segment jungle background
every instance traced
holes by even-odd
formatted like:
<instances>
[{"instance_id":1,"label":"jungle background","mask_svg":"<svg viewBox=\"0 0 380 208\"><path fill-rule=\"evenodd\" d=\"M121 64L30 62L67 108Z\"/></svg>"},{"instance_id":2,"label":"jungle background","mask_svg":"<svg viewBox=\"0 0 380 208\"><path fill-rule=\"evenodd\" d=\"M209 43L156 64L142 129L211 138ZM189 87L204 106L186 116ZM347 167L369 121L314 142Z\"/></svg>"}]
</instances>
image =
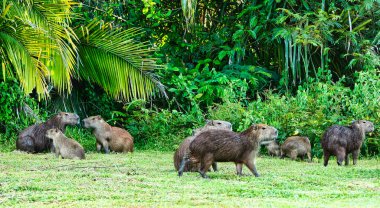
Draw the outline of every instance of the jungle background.
<instances>
[{"instance_id":1,"label":"jungle background","mask_svg":"<svg viewBox=\"0 0 380 208\"><path fill-rule=\"evenodd\" d=\"M349 125L352 120L363 119L373 121L376 131L368 135L362 146L361 155L368 157L378 156L380 151L379 131L377 127L380 120L380 0L324 0L320 1L300 0L267 0L261 1L225 0L221 1L203 0L144 0L140 1L128 0L0 0L0 149L5 152L14 150L18 132L35 123L44 121L59 111L75 112L82 118L93 115L101 115L109 124L125 128L132 134L137 149L174 151L184 138L190 135L193 129L204 125L206 119L215 119L231 121L234 131L242 131L253 123L266 123L279 129L279 142L292 135L304 135L310 138L314 155L320 157L322 153L319 141L325 129L334 124ZM69 128L67 134L78 140L89 151L95 151L95 141L89 130L78 126Z\"/></svg>"}]
</instances>

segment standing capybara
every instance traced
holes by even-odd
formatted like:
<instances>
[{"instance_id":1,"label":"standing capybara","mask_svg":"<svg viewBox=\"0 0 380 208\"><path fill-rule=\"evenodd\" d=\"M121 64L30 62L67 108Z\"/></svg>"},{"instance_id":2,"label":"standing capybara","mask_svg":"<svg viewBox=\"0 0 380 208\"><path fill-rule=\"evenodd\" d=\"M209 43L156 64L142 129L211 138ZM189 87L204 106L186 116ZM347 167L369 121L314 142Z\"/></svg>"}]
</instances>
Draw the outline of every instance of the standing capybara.
<instances>
[{"instance_id":1,"label":"standing capybara","mask_svg":"<svg viewBox=\"0 0 380 208\"><path fill-rule=\"evenodd\" d=\"M54 128L57 128L64 133L67 125L74 125L79 124L79 115L72 113L61 112L56 115L44 123L38 124L33 125L27 128L20 133L16 142L16 149L24 151L31 153L35 153L42 152L48 150L54 151L52 143L45 135L47 130Z\"/></svg>"},{"instance_id":2,"label":"standing capybara","mask_svg":"<svg viewBox=\"0 0 380 208\"><path fill-rule=\"evenodd\" d=\"M279 144L275 141L271 141L266 147L268 152L268 155L273 156L280 156L280 148Z\"/></svg>"},{"instance_id":3,"label":"standing capybara","mask_svg":"<svg viewBox=\"0 0 380 208\"><path fill-rule=\"evenodd\" d=\"M46 137L52 140L53 142L55 154L57 158L60 156L64 159L85 159L85 153L83 147L76 141L72 139L67 138L58 128L54 128L46 131Z\"/></svg>"},{"instance_id":4,"label":"standing capybara","mask_svg":"<svg viewBox=\"0 0 380 208\"><path fill-rule=\"evenodd\" d=\"M286 156L290 157L292 160L296 160L297 156L300 156L303 161L306 154L308 158L308 162L312 162L311 153L311 145L309 140L308 137L296 136L291 136L290 138L289 136L281 146L281 158L283 158Z\"/></svg>"},{"instance_id":5,"label":"standing capybara","mask_svg":"<svg viewBox=\"0 0 380 208\"><path fill-rule=\"evenodd\" d=\"M179 170L179 167L182 160L185 154L189 152L189 146L191 142L195 137L195 136L204 131L212 129L223 129L232 131L232 125L230 122L219 120L207 120L207 122L205 126L204 127L193 130L193 135L189 137L188 137L181 143L179 147L176 151L173 157L174 163L174 165L177 171ZM198 171L199 167L199 165L198 164L194 164L189 162L184 168L183 172L192 171ZM217 170L217 166L215 162L212 165L215 172Z\"/></svg>"},{"instance_id":6,"label":"standing capybara","mask_svg":"<svg viewBox=\"0 0 380 208\"><path fill-rule=\"evenodd\" d=\"M199 171L202 177L207 178L206 174L213 162L234 162L236 165L236 170L238 175L242 175L242 166L244 163L257 178L259 175L256 169L255 160L260 147L260 142L277 139L278 131L273 127L263 124L253 124L246 130L240 133L236 133L232 131L224 130L208 130L198 134L190 144L189 148L190 150L190 154L182 160L178 173L179 177L183 174L183 170L186 164L190 161L196 163L201 162Z\"/></svg>"},{"instance_id":7,"label":"standing capybara","mask_svg":"<svg viewBox=\"0 0 380 208\"><path fill-rule=\"evenodd\" d=\"M358 120L352 122L351 126L345 127L347 126L334 125L328 128L324 134L321 142L323 150L324 156L324 166L328 166L328 161L330 156L334 155L337 157L337 161L338 165L342 165L343 160L345 160L345 165L349 164L348 154L352 153L353 160L353 164L356 165L362 143L365 138L365 133L374 131L374 126L372 122L364 120Z\"/></svg>"},{"instance_id":8,"label":"standing capybara","mask_svg":"<svg viewBox=\"0 0 380 208\"><path fill-rule=\"evenodd\" d=\"M102 117L98 115L99 116L92 116L87 118L83 120L85 128L90 128L94 129L93 132L96 138L96 147L98 152L103 148L106 154L111 151L120 152L133 152L134 145L133 141L133 137L129 133L129 132L123 129L117 127L113 127L104 121Z\"/></svg>"}]
</instances>

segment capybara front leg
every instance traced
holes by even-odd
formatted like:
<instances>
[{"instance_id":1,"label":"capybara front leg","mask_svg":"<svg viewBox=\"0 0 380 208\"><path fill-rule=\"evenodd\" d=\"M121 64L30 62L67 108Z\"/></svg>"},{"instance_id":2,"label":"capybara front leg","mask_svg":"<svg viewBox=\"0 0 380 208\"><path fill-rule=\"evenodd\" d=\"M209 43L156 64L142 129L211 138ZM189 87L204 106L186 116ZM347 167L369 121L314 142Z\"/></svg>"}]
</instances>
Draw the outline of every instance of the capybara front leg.
<instances>
[{"instance_id":1,"label":"capybara front leg","mask_svg":"<svg viewBox=\"0 0 380 208\"><path fill-rule=\"evenodd\" d=\"M96 147L98 154L101 150L102 146L99 142L96 142Z\"/></svg>"},{"instance_id":2,"label":"capybara front leg","mask_svg":"<svg viewBox=\"0 0 380 208\"><path fill-rule=\"evenodd\" d=\"M217 163L215 162L212 163L212 167L215 173L216 172L218 171L217 167Z\"/></svg>"},{"instance_id":3,"label":"capybara front leg","mask_svg":"<svg viewBox=\"0 0 380 208\"><path fill-rule=\"evenodd\" d=\"M361 150L356 150L352 152L353 161L353 165L356 165L357 164L357 160L359 155L359 151Z\"/></svg>"},{"instance_id":4,"label":"capybara front leg","mask_svg":"<svg viewBox=\"0 0 380 208\"><path fill-rule=\"evenodd\" d=\"M328 164L329 159L330 155L328 152L324 152L324 166L326 167Z\"/></svg>"},{"instance_id":5,"label":"capybara front leg","mask_svg":"<svg viewBox=\"0 0 380 208\"><path fill-rule=\"evenodd\" d=\"M109 154L110 152L109 145L107 141L103 141L102 144L104 150L106 154Z\"/></svg>"},{"instance_id":6,"label":"capybara front leg","mask_svg":"<svg viewBox=\"0 0 380 208\"><path fill-rule=\"evenodd\" d=\"M240 176L242 176L242 163L235 163L236 167L236 174Z\"/></svg>"},{"instance_id":7,"label":"capybara front leg","mask_svg":"<svg viewBox=\"0 0 380 208\"><path fill-rule=\"evenodd\" d=\"M347 153L345 156L345 166L348 166L349 164L349 156Z\"/></svg>"},{"instance_id":8,"label":"capybara front leg","mask_svg":"<svg viewBox=\"0 0 380 208\"><path fill-rule=\"evenodd\" d=\"M186 166L190 161L190 160L187 155L185 155L182 160L180 164L178 172L178 176L182 176L183 174L183 172Z\"/></svg>"},{"instance_id":9,"label":"capybara front leg","mask_svg":"<svg viewBox=\"0 0 380 208\"><path fill-rule=\"evenodd\" d=\"M339 148L338 148L336 152L337 159L337 163L340 167L342 165L346 155L345 153L345 149L341 147Z\"/></svg>"},{"instance_id":10,"label":"capybara front leg","mask_svg":"<svg viewBox=\"0 0 380 208\"><path fill-rule=\"evenodd\" d=\"M251 161L247 161L245 164L254 175L255 177L259 177L260 176L258 172L257 171L255 164Z\"/></svg>"},{"instance_id":11,"label":"capybara front leg","mask_svg":"<svg viewBox=\"0 0 380 208\"><path fill-rule=\"evenodd\" d=\"M312 157L310 152L307 153L308 161L310 164L312 161Z\"/></svg>"}]
</instances>

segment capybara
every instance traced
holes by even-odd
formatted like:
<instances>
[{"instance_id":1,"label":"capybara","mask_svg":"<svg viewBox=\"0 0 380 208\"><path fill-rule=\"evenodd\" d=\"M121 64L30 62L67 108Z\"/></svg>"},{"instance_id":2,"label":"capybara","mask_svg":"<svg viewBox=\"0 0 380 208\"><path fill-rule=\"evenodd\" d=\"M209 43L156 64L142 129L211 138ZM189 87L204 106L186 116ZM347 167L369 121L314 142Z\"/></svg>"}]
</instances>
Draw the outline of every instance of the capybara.
<instances>
[{"instance_id":1,"label":"capybara","mask_svg":"<svg viewBox=\"0 0 380 208\"><path fill-rule=\"evenodd\" d=\"M54 150L52 143L46 136L46 131L53 128L57 128L64 133L67 125L74 125L79 124L80 120L78 114L63 112L61 112L56 115L44 123L38 124L33 125L27 128L20 133L16 142L16 149L24 151L31 153L36 153L43 152L47 150Z\"/></svg>"},{"instance_id":2,"label":"capybara","mask_svg":"<svg viewBox=\"0 0 380 208\"><path fill-rule=\"evenodd\" d=\"M182 160L178 173L179 177L183 174L183 170L186 164L190 161L196 163L201 162L199 171L202 177L209 178L206 174L213 162L234 162L236 166L237 175L242 175L242 165L245 164L256 177L260 176L256 169L255 162L256 156L259 150L261 141L273 140L277 138L278 132L274 127L263 124L254 124L241 133L225 130L209 130L202 132L196 136L189 146L190 154Z\"/></svg>"},{"instance_id":3,"label":"capybara","mask_svg":"<svg viewBox=\"0 0 380 208\"><path fill-rule=\"evenodd\" d=\"M330 156L334 155L337 157L337 161L338 165L342 165L344 159L345 161L345 165L349 164L348 154L352 153L353 160L353 164L356 165L362 143L365 138L365 133L374 131L374 126L372 122L364 120L358 120L352 122L351 126L346 126L334 125L328 128L323 135L323 137L321 142L323 150L324 156L324 166L328 166L328 161Z\"/></svg>"},{"instance_id":4,"label":"capybara","mask_svg":"<svg viewBox=\"0 0 380 208\"><path fill-rule=\"evenodd\" d=\"M280 156L280 148L279 144L275 141L271 141L266 147L267 149L268 155L273 156Z\"/></svg>"},{"instance_id":5,"label":"capybara","mask_svg":"<svg viewBox=\"0 0 380 208\"><path fill-rule=\"evenodd\" d=\"M114 127L105 122L103 118L99 116L92 116L87 118L83 120L85 128L89 128L94 129L93 132L96 138L96 146L98 153L103 148L107 155L110 151L121 152L133 152L134 145L133 138L128 131L118 127Z\"/></svg>"},{"instance_id":6,"label":"capybara","mask_svg":"<svg viewBox=\"0 0 380 208\"><path fill-rule=\"evenodd\" d=\"M297 156L300 156L303 161L306 154L308 158L308 162L312 162L311 153L311 145L308 137L300 136L292 136L287 138L281 146L281 158L283 158L286 156L290 157L292 160L296 160Z\"/></svg>"},{"instance_id":7,"label":"capybara","mask_svg":"<svg viewBox=\"0 0 380 208\"><path fill-rule=\"evenodd\" d=\"M68 138L57 128L53 128L46 131L46 137L52 140L53 142L55 154L57 158L60 156L64 159L85 159L85 153L83 147L76 141L72 139Z\"/></svg>"},{"instance_id":8,"label":"capybara","mask_svg":"<svg viewBox=\"0 0 380 208\"><path fill-rule=\"evenodd\" d=\"M175 168L178 172L180 164L185 154L185 153L189 152L189 146L191 142L195 137L195 135L197 135L202 132L206 130L213 129L223 129L232 131L232 125L230 122L219 120L207 120L207 122L205 126L204 127L193 130L193 135L189 137L188 137L181 143L179 147L176 151L173 157ZM188 163L185 167L183 171L185 172L190 171L198 171L199 167L199 162L198 164ZM217 166L216 163L213 163L212 166L215 172L217 170Z\"/></svg>"}]
</instances>

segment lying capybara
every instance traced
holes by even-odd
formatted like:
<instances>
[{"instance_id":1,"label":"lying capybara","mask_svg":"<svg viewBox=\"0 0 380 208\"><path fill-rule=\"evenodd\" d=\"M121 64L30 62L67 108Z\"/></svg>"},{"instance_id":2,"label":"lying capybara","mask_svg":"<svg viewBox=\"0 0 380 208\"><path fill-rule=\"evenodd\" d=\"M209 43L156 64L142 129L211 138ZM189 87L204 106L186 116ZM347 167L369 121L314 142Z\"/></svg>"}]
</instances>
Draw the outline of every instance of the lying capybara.
<instances>
[{"instance_id":1,"label":"lying capybara","mask_svg":"<svg viewBox=\"0 0 380 208\"><path fill-rule=\"evenodd\" d=\"M256 156L259 150L261 141L273 140L277 138L278 133L276 128L263 124L253 124L246 130L240 133L236 133L232 131L224 130L209 130L202 132L196 136L189 146L190 154L182 160L178 174L180 177L187 162L191 162L196 163L201 162L199 171L202 177L207 178L206 172L209 169L213 162L234 162L236 165L236 170L238 175L242 175L242 166L244 163L257 178L259 175L256 169L255 162Z\"/></svg>"},{"instance_id":2,"label":"lying capybara","mask_svg":"<svg viewBox=\"0 0 380 208\"><path fill-rule=\"evenodd\" d=\"M308 137L298 136L292 136L287 138L281 146L281 158L283 158L286 156L290 157L292 160L296 160L297 156L300 156L303 161L306 154L308 158L308 162L312 162L311 153L311 145L309 140Z\"/></svg>"},{"instance_id":3,"label":"lying capybara","mask_svg":"<svg viewBox=\"0 0 380 208\"><path fill-rule=\"evenodd\" d=\"M54 128L57 128L64 133L67 125L74 125L79 124L79 115L72 113L61 112L56 115L44 123L38 124L33 125L27 128L20 133L16 142L16 147L18 150L25 151L31 153L37 153L49 150L54 151L52 143L45 135L47 130Z\"/></svg>"},{"instance_id":4,"label":"lying capybara","mask_svg":"<svg viewBox=\"0 0 380 208\"><path fill-rule=\"evenodd\" d=\"M343 160L345 160L345 165L349 164L348 154L352 153L353 160L353 164L356 165L362 143L365 138L365 133L374 131L374 126L372 122L364 120L358 120L352 122L351 126L346 126L334 125L328 128L323 135L322 141L321 142L323 150L324 156L324 166L328 166L328 161L330 156L334 155L337 157L337 161L338 165L342 165Z\"/></svg>"},{"instance_id":5,"label":"lying capybara","mask_svg":"<svg viewBox=\"0 0 380 208\"><path fill-rule=\"evenodd\" d=\"M85 128L89 128L94 129L93 132L96 138L96 147L98 152L103 148L106 154L111 151L120 152L133 152L134 145L133 138L128 131L118 127L114 127L105 122L102 117L98 115L99 116L92 116L87 118L83 120Z\"/></svg>"},{"instance_id":6,"label":"lying capybara","mask_svg":"<svg viewBox=\"0 0 380 208\"><path fill-rule=\"evenodd\" d=\"M57 158L60 156L64 159L85 159L85 153L83 147L76 141L72 139L67 138L58 128L53 128L46 131L46 137L52 140L53 142L55 154Z\"/></svg>"},{"instance_id":7,"label":"lying capybara","mask_svg":"<svg viewBox=\"0 0 380 208\"><path fill-rule=\"evenodd\" d=\"M271 141L266 147L267 149L268 155L273 156L280 156L280 148L279 144L275 141Z\"/></svg>"},{"instance_id":8,"label":"lying capybara","mask_svg":"<svg viewBox=\"0 0 380 208\"><path fill-rule=\"evenodd\" d=\"M212 129L223 129L232 131L232 125L230 122L219 120L207 120L207 122L205 126L201 128L195 129L192 136L188 137L181 143L179 147L176 151L173 157L175 168L178 172L180 164L185 154L189 152L189 146L191 142L195 137L195 136L204 131ZM184 168L183 172L192 171L198 171L199 167L199 164L188 163ZM212 166L215 172L217 170L217 166L216 163L213 163Z\"/></svg>"}]
</instances>

